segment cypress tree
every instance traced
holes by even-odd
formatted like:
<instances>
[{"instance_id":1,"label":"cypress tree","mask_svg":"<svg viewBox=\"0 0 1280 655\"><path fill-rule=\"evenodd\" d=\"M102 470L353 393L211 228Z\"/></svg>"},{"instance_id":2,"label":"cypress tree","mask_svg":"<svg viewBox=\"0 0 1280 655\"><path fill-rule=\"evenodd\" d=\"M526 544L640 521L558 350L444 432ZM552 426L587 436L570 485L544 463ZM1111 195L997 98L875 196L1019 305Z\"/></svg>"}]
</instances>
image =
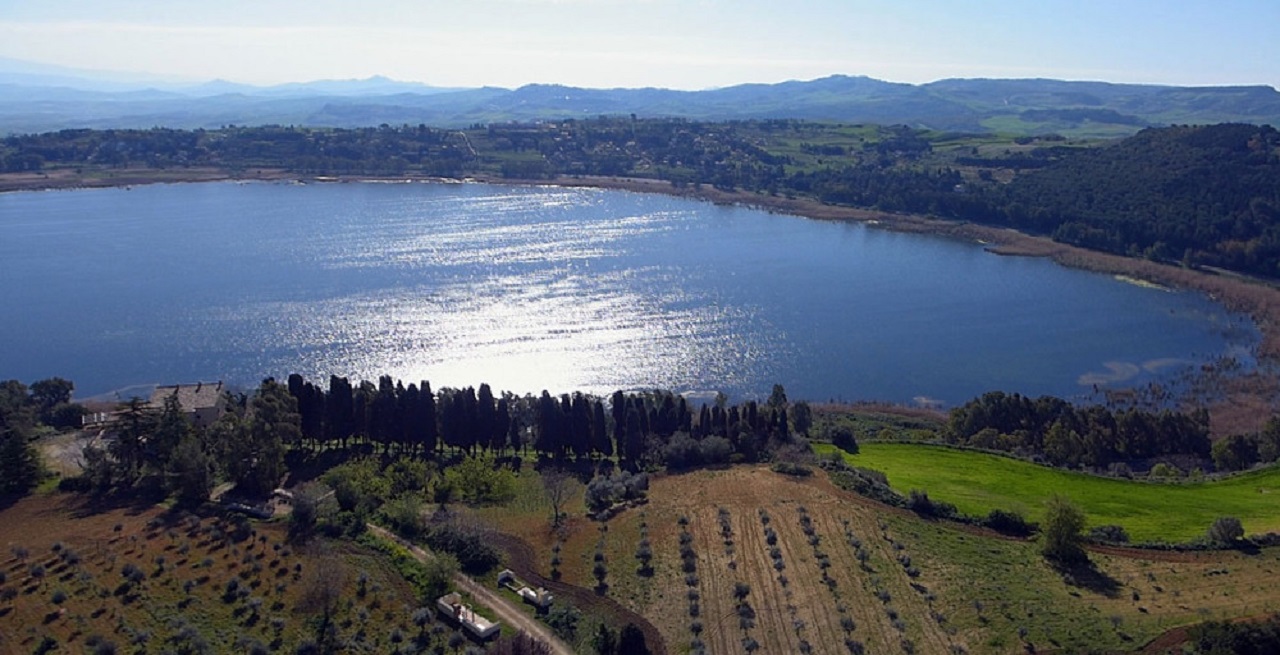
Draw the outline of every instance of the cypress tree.
<instances>
[{"instance_id":1,"label":"cypress tree","mask_svg":"<svg viewBox=\"0 0 1280 655\"><path fill-rule=\"evenodd\" d=\"M354 395L351 383L346 377L330 376L329 391L326 400L326 407L325 436L331 440L339 440L345 449L347 440L354 432Z\"/></svg>"},{"instance_id":2,"label":"cypress tree","mask_svg":"<svg viewBox=\"0 0 1280 655\"><path fill-rule=\"evenodd\" d=\"M570 443L575 457L585 457L591 450L592 443L591 434L592 415L588 399L580 393L575 393L572 399L571 410L570 435Z\"/></svg>"},{"instance_id":3,"label":"cypress tree","mask_svg":"<svg viewBox=\"0 0 1280 655\"><path fill-rule=\"evenodd\" d=\"M460 441L469 454L474 454L475 447L480 441L480 436L478 412L478 401L474 387L468 386L459 395L462 403L460 412L461 432Z\"/></svg>"},{"instance_id":4,"label":"cypress tree","mask_svg":"<svg viewBox=\"0 0 1280 655\"><path fill-rule=\"evenodd\" d=\"M402 452L415 450L421 439L421 425L418 419L420 400L420 393L418 388L413 382L399 394L398 401L399 432L397 440Z\"/></svg>"},{"instance_id":5,"label":"cypress tree","mask_svg":"<svg viewBox=\"0 0 1280 655\"><path fill-rule=\"evenodd\" d=\"M355 390L353 398L353 411L354 427L353 434L358 436L367 442L372 436L372 424L371 417L373 404L377 396L377 390L370 382L362 380Z\"/></svg>"},{"instance_id":6,"label":"cypress tree","mask_svg":"<svg viewBox=\"0 0 1280 655\"><path fill-rule=\"evenodd\" d=\"M432 453L438 448L438 437L439 433L437 419L437 409L435 396L428 381L423 380L420 387L419 411L418 418L421 429L421 445L425 453Z\"/></svg>"},{"instance_id":7,"label":"cypress tree","mask_svg":"<svg viewBox=\"0 0 1280 655\"><path fill-rule=\"evenodd\" d=\"M616 443L621 444L625 443L626 437L627 400L621 389L614 392L611 398L611 412L614 425L614 439Z\"/></svg>"},{"instance_id":8,"label":"cypress tree","mask_svg":"<svg viewBox=\"0 0 1280 655\"><path fill-rule=\"evenodd\" d=\"M494 436L497 429L497 416L494 397L490 387L487 383L481 383L477 396L476 421L477 442L483 447L496 449L495 445L496 440Z\"/></svg>"},{"instance_id":9,"label":"cypress tree","mask_svg":"<svg viewBox=\"0 0 1280 655\"><path fill-rule=\"evenodd\" d=\"M623 442L626 458L633 466L637 465L642 454L644 435L642 428L641 419L644 410L633 405L628 408L625 420L625 437Z\"/></svg>"},{"instance_id":10,"label":"cypress tree","mask_svg":"<svg viewBox=\"0 0 1280 655\"><path fill-rule=\"evenodd\" d=\"M559 451L559 447L557 441L559 433L559 418L560 412L558 402L544 389L538 401L537 416L537 431L535 445L535 450L546 455L551 455Z\"/></svg>"},{"instance_id":11,"label":"cypress tree","mask_svg":"<svg viewBox=\"0 0 1280 655\"><path fill-rule=\"evenodd\" d=\"M507 444L508 435L512 424L508 399L505 395L498 400L495 420L491 434L490 446L493 450L498 451L502 450Z\"/></svg>"},{"instance_id":12,"label":"cypress tree","mask_svg":"<svg viewBox=\"0 0 1280 655\"><path fill-rule=\"evenodd\" d=\"M592 449L604 457L612 457L614 452L613 443L608 432L603 404L598 398L593 404L592 429Z\"/></svg>"}]
</instances>

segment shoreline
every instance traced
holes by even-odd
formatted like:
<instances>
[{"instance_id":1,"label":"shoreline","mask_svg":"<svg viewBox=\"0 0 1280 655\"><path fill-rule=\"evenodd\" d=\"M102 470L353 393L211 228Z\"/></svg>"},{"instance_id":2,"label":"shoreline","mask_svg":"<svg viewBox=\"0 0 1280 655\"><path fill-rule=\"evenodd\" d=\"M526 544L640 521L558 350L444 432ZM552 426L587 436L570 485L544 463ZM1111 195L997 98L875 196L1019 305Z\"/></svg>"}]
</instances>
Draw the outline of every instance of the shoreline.
<instances>
[{"instance_id":1,"label":"shoreline","mask_svg":"<svg viewBox=\"0 0 1280 655\"><path fill-rule=\"evenodd\" d=\"M235 171L213 168L153 169L94 170L92 176L66 168L37 173L0 174L0 193L10 192L125 187L149 184L239 181L356 182L403 181L453 183L464 181L492 184L594 188L667 195L720 204L738 205L811 219L859 223L896 232L937 235L982 244L989 253L1005 256L1046 257L1062 266L1115 276L1124 281L1202 293L1231 312L1247 315L1260 330L1256 369L1248 374L1231 376L1207 363L1197 373L1202 391L1216 391L1217 400L1204 405L1210 410L1215 436L1260 429L1280 401L1280 370L1266 364L1280 364L1280 287L1224 271L1195 270L1076 247L1006 228L824 204L815 200L718 189L706 185L678 187L666 181L644 178L585 176L561 176L551 179L509 179L486 174L461 179L411 174L392 176L350 175L333 176L301 175L282 169L263 168ZM1223 385L1215 389L1204 389L1204 382Z\"/></svg>"}]
</instances>

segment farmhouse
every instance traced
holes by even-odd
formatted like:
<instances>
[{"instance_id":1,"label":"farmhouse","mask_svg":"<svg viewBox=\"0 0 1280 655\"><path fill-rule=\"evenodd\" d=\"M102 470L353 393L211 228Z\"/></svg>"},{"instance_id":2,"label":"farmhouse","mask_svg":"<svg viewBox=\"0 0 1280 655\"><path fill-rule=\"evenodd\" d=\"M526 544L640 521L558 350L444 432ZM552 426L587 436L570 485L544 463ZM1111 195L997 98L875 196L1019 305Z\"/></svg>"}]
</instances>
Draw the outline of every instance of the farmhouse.
<instances>
[{"instance_id":1,"label":"farmhouse","mask_svg":"<svg viewBox=\"0 0 1280 655\"><path fill-rule=\"evenodd\" d=\"M475 613L471 606L463 604L461 596L456 591L441 597L437 601L437 608L440 613L456 622L481 640L487 639L497 634L500 628L500 623L492 622Z\"/></svg>"},{"instance_id":2,"label":"farmhouse","mask_svg":"<svg viewBox=\"0 0 1280 655\"><path fill-rule=\"evenodd\" d=\"M151 396L148 406L157 410L162 409L166 398L176 397L180 406L194 425L198 427L209 427L221 417L226 408L223 394L224 384L220 381L215 383L180 384L167 386L157 386Z\"/></svg>"}]
</instances>

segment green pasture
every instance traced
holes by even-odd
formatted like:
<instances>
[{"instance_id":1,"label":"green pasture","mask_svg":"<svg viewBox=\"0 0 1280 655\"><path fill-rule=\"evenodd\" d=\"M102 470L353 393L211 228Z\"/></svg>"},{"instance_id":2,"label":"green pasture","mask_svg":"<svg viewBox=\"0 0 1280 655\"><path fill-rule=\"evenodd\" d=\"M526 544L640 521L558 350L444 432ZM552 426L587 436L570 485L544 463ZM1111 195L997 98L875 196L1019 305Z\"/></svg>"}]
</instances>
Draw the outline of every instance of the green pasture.
<instances>
[{"instance_id":1,"label":"green pasture","mask_svg":"<svg viewBox=\"0 0 1280 655\"><path fill-rule=\"evenodd\" d=\"M1054 493L1064 494L1084 510L1089 526L1116 524L1125 527L1134 542L1151 541L1185 542L1204 535L1216 517L1233 515L1241 520L1248 534L1280 531L1280 466L1215 481L1194 483L1150 483L1107 478L1049 468L1006 457L939 446L912 444L864 443L858 455L844 457L851 465L885 472L892 488L904 494L913 489L926 490L931 498L953 503L965 514L984 515L993 509L1017 510L1032 520L1040 521L1044 501ZM828 444L813 445L820 455L836 450Z\"/></svg>"}]
</instances>

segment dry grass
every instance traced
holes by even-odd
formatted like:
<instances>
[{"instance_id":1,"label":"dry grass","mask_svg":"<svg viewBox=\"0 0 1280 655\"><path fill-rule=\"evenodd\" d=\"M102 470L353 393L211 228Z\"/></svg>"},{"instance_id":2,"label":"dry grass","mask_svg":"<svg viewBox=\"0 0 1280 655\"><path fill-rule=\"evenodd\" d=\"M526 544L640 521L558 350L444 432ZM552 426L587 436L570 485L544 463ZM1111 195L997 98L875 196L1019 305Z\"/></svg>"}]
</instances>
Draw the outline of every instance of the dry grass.
<instances>
[{"instance_id":1,"label":"dry grass","mask_svg":"<svg viewBox=\"0 0 1280 655\"><path fill-rule=\"evenodd\" d=\"M419 632L410 619L417 601L408 585L375 554L349 544L335 544L332 550L299 549L283 544L283 525L254 523L237 537L235 521L215 518L175 517L156 507L92 509L74 495L31 496L0 512L0 570L7 578L0 586L18 592L12 600L0 600L0 654L32 652L47 637L56 641L62 652L90 651L88 642L96 637L112 641L121 652L159 652L167 647L179 650L186 636L207 643L213 652L244 652L253 641L285 653L313 635L307 614L297 608L318 567L345 572L338 619L343 638L362 641L372 647L388 647L391 631L398 630L407 638ZM126 574L136 568L136 583L126 584ZM240 593L227 594L227 585L234 582ZM366 579L364 593L359 592L362 573Z\"/></svg>"}]
</instances>

